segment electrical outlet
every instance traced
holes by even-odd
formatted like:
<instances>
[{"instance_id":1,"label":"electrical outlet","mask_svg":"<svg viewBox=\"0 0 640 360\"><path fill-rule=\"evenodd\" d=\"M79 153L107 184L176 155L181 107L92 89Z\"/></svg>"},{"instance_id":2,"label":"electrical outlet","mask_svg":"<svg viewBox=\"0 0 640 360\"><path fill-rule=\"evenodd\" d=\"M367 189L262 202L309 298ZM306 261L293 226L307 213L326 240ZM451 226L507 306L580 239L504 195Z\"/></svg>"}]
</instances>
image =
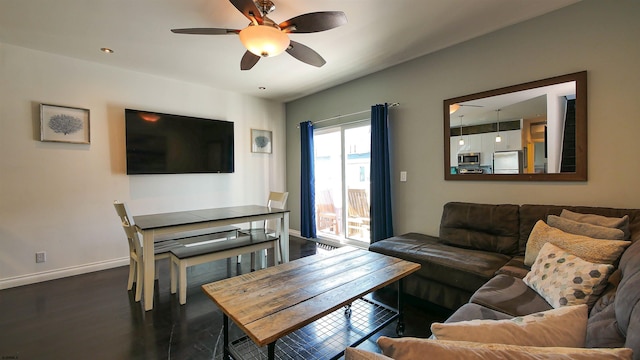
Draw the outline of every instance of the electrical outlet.
<instances>
[{"instance_id":1,"label":"electrical outlet","mask_svg":"<svg viewBox=\"0 0 640 360\"><path fill-rule=\"evenodd\" d=\"M406 182L407 180L407 172L405 171L401 171L400 174L400 181L402 182Z\"/></svg>"},{"instance_id":2,"label":"electrical outlet","mask_svg":"<svg viewBox=\"0 0 640 360\"><path fill-rule=\"evenodd\" d=\"M46 252L37 252L36 255L36 263L44 263L46 260Z\"/></svg>"}]
</instances>

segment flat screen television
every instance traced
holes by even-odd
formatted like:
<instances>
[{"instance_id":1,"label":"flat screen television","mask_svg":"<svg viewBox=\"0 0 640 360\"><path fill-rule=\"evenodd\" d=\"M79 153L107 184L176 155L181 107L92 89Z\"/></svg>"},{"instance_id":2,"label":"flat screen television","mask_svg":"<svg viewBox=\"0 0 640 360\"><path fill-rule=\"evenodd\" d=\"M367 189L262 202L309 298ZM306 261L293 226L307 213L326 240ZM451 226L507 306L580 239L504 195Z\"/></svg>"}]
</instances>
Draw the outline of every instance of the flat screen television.
<instances>
[{"instance_id":1,"label":"flat screen television","mask_svg":"<svg viewBox=\"0 0 640 360\"><path fill-rule=\"evenodd\" d=\"M144 174L173 174L196 173L234 173L234 122L159 113L130 109L125 109L126 149L127 175Z\"/></svg>"}]
</instances>

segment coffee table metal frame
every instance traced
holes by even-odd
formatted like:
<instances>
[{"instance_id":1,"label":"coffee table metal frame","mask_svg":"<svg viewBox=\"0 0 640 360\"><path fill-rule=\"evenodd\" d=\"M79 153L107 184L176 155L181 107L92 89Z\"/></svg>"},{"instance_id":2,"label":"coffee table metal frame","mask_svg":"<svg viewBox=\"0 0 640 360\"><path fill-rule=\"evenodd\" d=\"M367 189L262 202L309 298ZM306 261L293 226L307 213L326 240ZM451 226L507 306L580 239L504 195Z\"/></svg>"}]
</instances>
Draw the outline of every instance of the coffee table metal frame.
<instances>
[{"instance_id":1,"label":"coffee table metal frame","mask_svg":"<svg viewBox=\"0 0 640 360\"><path fill-rule=\"evenodd\" d=\"M403 312L404 304L403 279L398 280L397 305L397 310L391 307L377 301L370 299L361 298L355 301L364 301L382 309L387 312L392 313L392 315L386 317L384 321L376 325L373 329L366 333L360 338L354 342L346 345L350 347L355 347L361 344L390 324L397 320L396 333L401 337L404 333L404 321ZM241 359L243 355L240 351L236 351L233 347L233 344L244 342L253 342L246 335L231 342L229 333L230 327L229 317L223 312L223 359ZM267 345L267 360L276 360L276 341ZM352 313L352 309L351 304L344 306L344 317L350 317ZM330 360L336 360L344 355L345 351L344 349L330 358Z\"/></svg>"}]
</instances>

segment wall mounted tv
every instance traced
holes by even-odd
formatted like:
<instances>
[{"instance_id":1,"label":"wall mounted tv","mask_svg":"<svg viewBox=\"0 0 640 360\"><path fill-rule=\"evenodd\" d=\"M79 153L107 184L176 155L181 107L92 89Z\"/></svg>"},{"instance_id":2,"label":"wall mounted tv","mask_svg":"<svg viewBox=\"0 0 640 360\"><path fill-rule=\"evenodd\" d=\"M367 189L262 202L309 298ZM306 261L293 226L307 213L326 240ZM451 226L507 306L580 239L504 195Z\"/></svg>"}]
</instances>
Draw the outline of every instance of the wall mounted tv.
<instances>
[{"instance_id":1,"label":"wall mounted tv","mask_svg":"<svg viewBox=\"0 0 640 360\"><path fill-rule=\"evenodd\" d=\"M125 108L127 174L131 175L140 174L173 174L196 173L234 173L234 122L159 113Z\"/></svg>"}]
</instances>

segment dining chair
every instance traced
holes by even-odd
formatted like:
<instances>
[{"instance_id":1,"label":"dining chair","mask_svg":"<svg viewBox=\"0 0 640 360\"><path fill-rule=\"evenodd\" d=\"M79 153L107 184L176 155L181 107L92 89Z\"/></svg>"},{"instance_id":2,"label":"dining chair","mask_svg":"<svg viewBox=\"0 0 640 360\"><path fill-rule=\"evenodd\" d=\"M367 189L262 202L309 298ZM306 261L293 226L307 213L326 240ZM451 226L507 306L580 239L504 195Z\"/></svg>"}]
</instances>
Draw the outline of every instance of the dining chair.
<instances>
[{"instance_id":1,"label":"dining chair","mask_svg":"<svg viewBox=\"0 0 640 360\"><path fill-rule=\"evenodd\" d=\"M130 263L127 290L131 290L133 288L133 284L136 283L135 302L141 301L143 272L144 267L142 261L142 247L133 219L129 214L128 208L126 204L118 201L114 201L114 206L118 215L119 216L128 241Z\"/></svg>"},{"instance_id":2,"label":"dining chair","mask_svg":"<svg viewBox=\"0 0 640 360\"><path fill-rule=\"evenodd\" d=\"M245 234L250 235L262 234L269 235L280 236L278 226L273 226L272 230L268 225L269 223L277 221L275 220L263 220L261 224L254 228L252 222L250 225L250 229L241 231ZM288 192L278 192L270 191L267 201L267 207L271 208L272 207L280 209L285 209L288 196ZM280 256L275 259L282 259L282 246L279 241L278 251ZM252 253L252 264L256 263L254 258L255 254ZM238 256L238 264L241 260L241 256ZM266 260L266 251L264 257Z\"/></svg>"},{"instance_id":3,"label":"dining chair","mask_svg":"<svg viewBox=\"0 0 640 360\"><path fill-rule=\"evenodd\" d=\"M114 203L115 210L120 219L128 241L130 262L129 273L127 287L128 290L132 290L134 282L136 285L135 301L140 302L142 294L143 272L144 271L142 245L134 220L129 211L128 206L124 203L116 200ZM171 240L159 241L154 244L154 260L169 259L171 255L171 249L181 245L177 241Z\"/></svg>"}]
</instances>

